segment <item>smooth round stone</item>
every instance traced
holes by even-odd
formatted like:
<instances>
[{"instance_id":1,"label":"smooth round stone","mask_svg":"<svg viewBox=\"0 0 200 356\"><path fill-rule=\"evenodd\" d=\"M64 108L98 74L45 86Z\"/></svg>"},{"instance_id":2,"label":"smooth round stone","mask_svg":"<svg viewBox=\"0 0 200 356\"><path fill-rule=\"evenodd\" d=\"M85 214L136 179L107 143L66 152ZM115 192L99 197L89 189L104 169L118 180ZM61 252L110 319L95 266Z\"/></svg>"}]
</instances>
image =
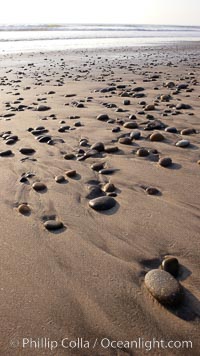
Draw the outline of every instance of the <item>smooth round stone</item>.
<instances>
[{"instance_id":1,"label":"smooth round stone","mask_svg":"<svg viewBox=\"0 0 200 356\"><path fill-rule=\"evenodd\" d=\"M121 129L118 125L116 128L115 126L112 130L112 132L114 132L115 133L120 131Z\"/></svg>"},{"instance_id":2,"label":"smooth round stone","mask_svg":"<svg viewBox=\"0 0 200 356\"><path fill-rule=\"evenodd\" d=\"M132 121L124 123L123 127L126 128L130 129L134 129L138 128L138 124L136 122Z\"/></svg>"},{"instance_id":3,"label":"smooth round stone","mask_svg":"<svg viewBox=\"0 0 200 356\"><path fill-rule=\"evenodd\" d=\"M105 152L108 153L114 153L118 151L120 149L116 146L106 146L105 148Z\"/></svg>"},{"instance_id":4,"label":"smooth round stone","mask_svg":"<svg viewBox=\"0 0 200 356\"><path fill-rule=\"evenodd\" d=\"M130 105L131 102L129 101L131 100L125 99L123 102L124 105Z\"/></svg>"},{"instance_id":5,"label":"smooth round stone","mask_svg":"<svg viewBox=\"0 0 200 356\"><path fill-rule=\"evenodd\" d=\"M37 130L35 129L30 132L35 136L39 136L43 137L41 135L48 132L48 130L46 129L42 129L38 130L40 129Z\"/></svg>"},{"instance_id":6,"label":"smooth round stone","mask_svg":"<svg viewBox=\"0 0 200 356\"><path fill-rule=\"evenodd\" d=\"M102 174L107 175L112 174L116 171L114 169L110 168L104 168L100 170L99 173Z\"/></svg>"},{"instance_id":7,"label":"smooth round stone","mask_svg":"<svg viewBox=\"0 0 200 356\"><path fill-rule=\"evenodd\" d=\"M104 167L104 163L95 163L91 165L91 169L95 171L99 171L103 169Z\"/></svg>"},{"instance_id":8,"label":"smooth round stone","mask_svg":"<svg viewBox=\"0 0 200 356\"><path fill-rule=\"evenodd\" d=\"M11 150L4 150L6 151L1 151L0 154L1 157L5 157L9 156L13 154Z\"/></svg>"},{"instance_id":9,"label":"smooth round stone","mask_svg":"<svg viewBox=\"0 0 200 356\"><path fill-rule=\"evenodd\" d=\"M119 143L122 144L127 145L131 145L132 143L132 141L130 137L122 137L119 139Z\"/></svg>"},{"instance_id":10,"label":"smooth round stone","mask_svg":"<svg viewBox=\"0 0 200 356\"><path fill-rule=\"evenodd\" d=\"M69 170L65 172L67 176L71 178L75 177L77 173L76 170Z\"/></svg>"},{"instance_id":11,"label":"smooth round stone","mask_svg":"<svg viewBox=\"0 0 200 356\"><path fill-rule=\"evenodd\" d=\"M162 102L168 102L171 98L171 96L169 95L162 95L160 98Z\"/></svg>"},{"instance_id":12,"label":"smooth round stone","mask_svg":"<svg viewBox=\"0 0 200 356\"><path fill-rule=\"evenodd\" d=\"M158 300L159 302L163 304L174 305L178 303L181 299L181 287L180 285L172 275L165 271L163 270L155 269L148 272L145 277L145 285L154 298Z\"/></svg>"},{"instance_id":13,"label":"smooth round stone","mask_svg":"<svg viewBox=\"0 0 200 356\"><path fill-rule=\"evenodd\" d=\"M129 120L136 120L137 119L136 115L132 114L129 116Z\"/></svg>"},{"instance_id":14,"label":"smooth round stone","mask_svg":"<svg viewBox=\"0 0 200 356\"><path fill-rule=\"evenodd\" d=\"M81 127L82 125L80 121L77 122L73 125L76 127Z\"/></svg>"},{"instance_id":15,"label":"smooth round stone","mask_svg":"<svg viewBox=\"0 0 200 356\"><path fill-rule=\"evenodd\" d=\"M169 127L165 128L165 131L171 133L177 133L178 132L176 128L177 127Z\"/></svg>"},{"instance_id":16,"label":"smooth round stone","mask_svg":"<svg viewBox=\"0 0 200 356\"><path fill-rule=\"evenodd\" d=\"M155 106L152 104L150 104L145 107L145 111L151 111L155 110Z\"/></svg>"},{"instance_id":17,"label":"smooth round stone","mask_svg":"<svg viewBox=\"0 0 200 356\"><path fill-rule=\"evenodd\" d=\"M159 192L160 191L156 188L152 187L148 187L146 190L147 194L152 195L157 195Z\"/></svg>"},{"instance_id":18,"label":"smooth round stone","mask_svg":"<svg viewBox=\"0 0 200 356\"><path fill-rule=\"evenodd\" d=\"M45 228L50 231L53 231L61 229L64 227L63 223L61 221L53 220L49 220L45 222L44 225Z\"/></svg>"},{"instance_id":19,"label":"smooth round stone","mask_svg":"<svg viewBox=\"0 0 200 356\"><path fill-rule=\"evenodd\" d=\"M195 133L196 132L195 129L186 128L188 129L184 129L181 131L181 135L190 135Z\"/></svg>"},{"instance_id":20,"label":"smooth round stone","mask_svg":"<svg viewBox=\"0 0 200 356\"><path fill-rule=\"evenodd\" d=\"M149 155L149 153L147 149L145 148L139 148L136 153L139 157L145 157Z\"/></svg>"},{"instance_id":21,"label":"smooth round stone","mask_svg":"<svg viewBox=\"0 0 200 356\"><path fill-rule=\"evenodd\" d=\"M35 182L34 184L33 182L32 188L36 191L42 191L47 189L47 187L44 183L40 182Z\"/></svg>"},{"instance_id":22,"label":"smooth round stone","mask_svg":"<svg viewBox=\"0 0 200 356\"><path fill-rule=\"evenodd\" d=\"M163 261L162 260L161 268L167 272L171 274L175 277L178 275L179 267L179 263L177 258L173 257L165 257Z\"/></svg>"},{"instance_id":23,"label":"smooth round stone","mask_svg":"<svg viewBox=\"0 0 200 356\"><path fill-rule=\"evenodd\" d=\"M65 160L71 160L75 158L75 155L72 153L67 153L69 154L65 154L64 157Z\"/></svg>"},{"instance_id":24,"label":"smooth round stone","mask_svg":"<svg viewBox=\"0 0 200 356\"><path fill-rule=\"evenodd\" d=\"M142 134L138 131L133 132L135 131L131 132L130 134L130 138L136 140L140 139L141 135Z\"/></svg>"},{"instance_id":25,"label":"smooth round stone","mask_svg":"<svg viewBox=\"0 0 200 356\"><path fill-rule=\"evenodd\" d=\"M58 183L62 183L66 181L65 177L62 175L57 176L55 177L55 181Z\"/></svg>"},{"instance_id":26,"label":"smooth round stone","mask_svg":"<svg viewBox=\"0 0 200 356\"><path fill-rule=\"evenodd\" d=\"M6 139L6 145L12 145L16 143L16 140L12 139L8 139L7 141Z\"/></svg>"},{"instance_id":27,"label":"smooth round stone","mask_svg":"<svg viewBox=\"0 0 200 356\"><path fill-rule=\"evenodd\" d=\"M104 144L101 142L96 142L98 143L94 143L91 147L92 151L93 149L99 152L105 151L104 150Z\"/></svg>"},{"instance_id":28,"label":"smooth round stone","mask_svg":"<svg viewBox=\"0 0 200 356\"><path fill-rule=\"evenodd\" d=\"M79 145L80 143L80 146L84 147L88 146L88 140L86 139L81 139Z\"/></svg>"},{"instance_id":29,"label":"smooth round stone","mask_svg":"<svg viewBox=\"0 0 200 356\"><path fill-rule=\"evenodd\" d=\"M160 166L164 167L168 167L172 165L172 159L169 157L162 157L164 158L160 158L158 162Z\"/></svg>"},{"instance_id":30,"label":"smooth round stone","mask_svg":"<svg viewBox=\"0 0 200 356\"><path fill-rule=\"evenodd\" d=\"M106 196L102 196L104 197L100 197L90 200L89 202L89 206L95 210L100 211L107 210L113 208L116 204L116 200L114 198Z\"/></svg>"},{"instance_id":31,"label":"smooth round stone","mask_svg":"<svg viewBox=\"0 0 200 356\"><path fill-rule=\"evenodd\" d=\"M166 87L171 89L175 87L175 83L171 81L169 82L168 82L163 86L167 86Z\"/></svg>"},{"instance_id":32,"label":"smooth round stone","mask_svg":"<svg viewBox=\"0 0 200 356\"><path fill-rule=\"evenodd\" d=\"M15 141L19 141L17 140L19 139L17 135L9 135L5 138L6 140L11 139Z\"/></svg>"},{"instance_id":33,"label":"smooth round stone","mask_svg":"<svg viewBox=\"0 0 200 356\"><path fill-rule=\"evenodd\" d=\"M113 192L117 189L116 188L114 184L109 182L110 183L105 184L103 187L103 191L106 192Z\"/></svg>"},{"instance_id":34,"label":"smooth round stone","mask_svg":"<svg viewBox=\"0 0 200 356\"><path fill-rule=\"evenodd\" d=\"M191 106L187 104L183 103L179 103L181 104L176 105L176 109L178 110L187 109L191 109Z\"/></svg>"},{"instance_id":35,"label":"smooth round stone","mask_svg":"<svg viewBox=\"0 0 200 356\"><path fill-rule=\"evenodd\" d=\"M30 207L26 204L22 203L24 204L20 204L18 207L19 214L20 213L23 215L29 215L31 211Z\"/></svg>"},{"instance_id":36,"label":"smooth round stone","mask_svg":"<svg viewBox=\"0 0 200 356\"><path fill-rule=\"evenodd\" d=\"M61 132L62 133L70 129L70 126L68 125L63 125L65 126L61 126L58 130L58 132Z\"/></svg>"},{"instance_id":37,"label":"smooth round stone","mask_svg":"<svg viewBox=\"0 0 200 356\"><path fill-rule=\"evenodd\" d=\"M30 155L35 153L35 150L31 148L22 148L18 151L21 151L19 152L25 155Z\"/></svg>"},{"instance_id":38,"label":"smooth round stone","mask_svg":"<svg viewBox=\"0 0 200 356\"><path fill-rule=\"evenodd\" d=\"M101 114L97 116L97 120L104 121L108 121L109 120L109 116L106 114Z\"/></svg>"},{"instance_id":39,"label":"smooth round stone","mask_svg":"<svg viewBox=\"0 0 200 356\"><path fill-rule=\"evenodd\" d=\"M184 148L189 146L190 145L190 141L186 140L181 140L177 142L176 145L178 147Z\"/></svg>"},{"instance_id":40,"label":"smooth round stone","mask_svg":"<svg viewBox=\"0 0 200 356\"><path fill-rule=\"evenodd\" d=\"M178 90L187 89L189 84L185 83L182 83L178 85L177 88Z\"/></svg>"},{"instance_id":41,"label":"smooth round stone","mask_svg":"<svg viewBox=\"0 0 200 356\"><path fill-rule=\"evenodd\" d=\"M44 136L46 135L38 137L37 138L38 142L42 143L46 143L51 140L51 136Z\"/></svg>"},{"instance_id":42,"label":"smooth round stone","mask_svg":"<svg viewBox=\"0 0 200 356\"><path fill-rule=\"evenodd\" d=\"M158 132L154 132L150 137L150 140L153 142L163 141L165 138L162 134Z\"/></svg>"},{"instance_id":43,"label":"smooth round stone","mask_svg":"<svg viewBox=\"0 0 200 356\"><path fill-rule=\"evenodd\" d=\"M37 107L37 111L48 111L46 110L52 109L48 106L44 105L40 105Z\"/></svg>"}]
</instances>

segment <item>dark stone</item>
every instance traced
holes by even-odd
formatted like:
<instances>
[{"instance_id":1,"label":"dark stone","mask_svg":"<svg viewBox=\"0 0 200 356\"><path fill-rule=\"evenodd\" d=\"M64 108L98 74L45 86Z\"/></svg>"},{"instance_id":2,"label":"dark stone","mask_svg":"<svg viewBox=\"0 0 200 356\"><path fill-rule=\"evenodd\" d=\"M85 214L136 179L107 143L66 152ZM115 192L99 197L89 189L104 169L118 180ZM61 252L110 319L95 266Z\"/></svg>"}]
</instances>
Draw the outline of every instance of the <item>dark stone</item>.
<instances>
[{"instance_id":1,"label":"dark stone","mask_svg":"<svg viewBox=\"0 0 200 356\"><path fill-rule=\"evenodd\" d=\"M140 139L141 135L142 134L138 131L133 132L135 131L131 132L130 135L131 141L132 139L136 140Z\"/></svg>"},{"instance_id":2,"label":"dark stone","mask_svg":"<svg viewBox=\"0 0 200 356\"><path fill-rule=\"evenodd\" d=\"M132 143L132 141L130 137L122 137L120 138L119 139L119 143L122 144L127 145L131 145Z\"/></svg>"},{"instance_id":3,"label":"dark stone","mask_svg":"<svg viewBox=\"0 0 200 356\"><path fill-rule=\"evenodd\" d=\"M116 204L116 200L114 198L106 196L102 197L100 197L90 200L89 205L89 206L95 210L100 211L107 210L113 208Z\"/></svg>"},{"instance_id":4,"label":"dark stone","mask_svg":"<svg viewBox=\"0 0 200 356\"><path fill-rule=\"evenodd\" d=\"M196 130L192 128L193 129L187 128L185 130L184 128L181 132L181 135L190 135L196 133Z\"/></svg>"},{"instance_id":5,"label":"dark stone","mask_svg":"<svg viewBox=\"0 0 200 356\"><path fill-rule=\"evenodd\" d=\"M11 156L13 154L11 150L4 150L6 151L1 151L0 154L1 157Z\"/></svg>"},{"instance_id":6,"label":"dark stone","mask_svg":"<svg viewBox=\"0 0 200 356\"><path fill-rule=\"evenodd\" d=\"M99 171L103 169L104 168L104 164L106 163L95 163L91 165L91 169L95 171Z\"/></svg>"},{"instance_id":7,"label":"dark stone","mask_svg":"<svg viewBox=\"0 0 200 356\"><path fill-rule=\"evenodd\" d=\"M42 136L44 135L37 137L38 142L42 143L46 143L51 140L51 136L48 135L44 136L46 135Z\"/></svg>"},{"instance_id":8,"label":"dark stone","mask_svg":"<svg viewBox=\"0 0 200 356\"><path fill-rule=\"evenodd\" d=\"M149 153L147 149L145 148L139 148L136 153L139 157L145 157L149 155Z\"/></svg>"},{"instance_id":9,"label":"dark stone","mask_svg":"<svg viewBox=\"0 0 200 356\"><path fill-rule=\"evenodd\" d=\"M165 138L160 132L154 132L150 137L150 141L155 142L163 141Z\"/></svg>"},{"instance_id":10,"label":"dark stone","mask_svg":"<svg viewBox=\"0 0 200 356\"><path fill-rule=\"evenodd\" d=\"M66 181L65 177L61 175L55 177L55 181L58 183L62 183Z\"/></svg>"},{"instance_id":11,"label":"dark stone","mask_svg":"<svg viewBox=\"0 0 200 356\"><path fill-rule=\"evenodd\" d=\"M97 116L97 120L104 121L105 121L109 120L109 116L106 114L101 114Z\"/></svg>"},{"instance_id":12,"label":"dark stone","mask_svg":"<svg viewBox=\"0 0 200 356\"><path fill-rule=\"evenodd\" d=\"M177 127L168 127L164 129L166 130L164 131L172 133L176 133L179 131L175 128Z\"/></svg>"},{"instance_id":13,"label":"dark stone","mask_svg":"<svg viewBox=\"0 0 200 356\"><path fill-rule=\"evenodd\" d=\"M99 171L100 174L109 175L113 174L115 171L115 169L109 168L104 168Z\"/></svg>"},{"instance_id":14,"label":"dark stone","mask_svg":"<svg viewBox=\"0 0 200 356\"><path fill-rule=\"evenodd\" d=\"M72 178L76 176L77 174L76 170L69 170L65 172L68 177Z\"/></svg>"},{"instance_id":15,"label":"dark stone","mask_svg":"<svg viewBox=\"0 0 200 356\"><path fill-rule=\"evenodd\" d=\"M71 160L75 158L75 155L72 153L67 153L69 154L65 154L64 157L65 160Z\"/></svg>"},{"instance_id":16,"label":"dark stone","mask_svg":"<svg viewBox=\"0 0 200 356\"><path fill-rule=\"evenodd\" d=\"M173 257L165 257L163 261L162 262L161 268L167 272L171 274L175 277L178 275L179 269L179 263L177 258Z\"/></svg>"},{"instance_id":17,"label":"dark stone","mask_svg":"<svg viewBox=\"0 0 200 356\"><path fill-rule=\"evenodd\" d=\"M146 190L147 194L151 195L155 195L159 194L159 190L156 188L152 187L148 187Z\"/></svg>"},{"instance_id":18,"label":"dark stone","mask_svg":"<svg viewBox=\"0 0 200 356\"><path fill-rule=\"evenodd\" d=\"M163 167L168 167L172 165L172 159L169 157L162 157L164 158L160 158L158 163Z\"/></svg>"},{"instance_id":19,"label":"dark stone","mask_svg":"<svg viewBox=\"0 0 200 356\"><path fill-rule=\"evenodd\" d=\"M103 191L106 192L113 192L117 189L116 188L114 184L109 182L110 183L105 184L103 187Z\"/></svg>"},{"instance_id":20,"label":"dark stone","mask_svg":"<svg viewBox=\"0 0 200 356\"><path fill-rule=\"evenodd\" d=\"M49 220L45 222L44 225L45 228L50 231L58 230L63 228L64 226L62 222L60 221L53 220Z\"/></svg>"},{"instance_id":21,"label":"dark stone","mask_svg":"<svg viewBox=\"0 0 200 356\"><path fill-rule=\"evenodd\" d=\"M37 111L46 111L52 109L48 106L44 105L40 105L37 107Z\"/></svg>"},{"instance_id":22,"label":"dark stone","mask_svg":"<svg viewBox=\"0 0 200 356\"><path fill-rule=\"evenodd\" d=\"M94 143L91 147L92 151L93 149L99 152L105 151L104 150L104 144L101 142L96 142L98 143Z\"/></svg>"},{"instance_id":23,"label":"dark stone","mask_svg":"<svg viewBox=\"0 0 200 356\"><path fill-rule=\"evenodd\" d=\"M133 121L129 122L124 123L124 126L123 124L124 128L134 129L138 128L138 124L136 122Z\"/></svg>"},{"instance_id":24,"label":"dark stone","mask_svg":"<svg viewBox=\"0 0 200 356\"><path fill-rule=\"evenodd\" d=\"M31 148L22 148L18 151L21 151L19 152L25 155L30 155L35 153L35 150Z\"/></svg>"},{"instance_id":25,"label":"dark stone","mask_svg":"<svg viewBox=\"0 0 200 356\"><path fill-rule=\"evenodd\" d=\"M44 183L40 182L35 182L34 184L33 182L32 188L36 191L43 191L47 189L46 185Z\"/></svg>"},{"instance_id":26,"label":"dark stone","mask_svg":"<svg viewBox=\"0 0 200 356\"><path fill-rule=\"evenodd\" d=\"M105 152L108 153L114 153L120 150L119 149L117 146L116 146L106 146L105 148Z\"/></svg>"}]
</instances>

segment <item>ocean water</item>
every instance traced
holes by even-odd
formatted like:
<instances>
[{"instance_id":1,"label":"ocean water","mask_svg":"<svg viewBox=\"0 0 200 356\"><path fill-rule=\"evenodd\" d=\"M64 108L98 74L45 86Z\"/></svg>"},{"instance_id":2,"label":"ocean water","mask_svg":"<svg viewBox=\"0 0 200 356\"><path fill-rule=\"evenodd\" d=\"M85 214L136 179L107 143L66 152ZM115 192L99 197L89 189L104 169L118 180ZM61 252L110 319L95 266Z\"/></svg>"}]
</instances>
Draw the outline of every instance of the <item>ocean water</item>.
<instances>
[{"instance_id":1,"label":"ocean water","mask_svg":"<svg viewBox=\"0 0 200 356\"><path fill-rule=\"evenodd\" d=\"M38 25L8 25L0 26L0 53L36 51L49 51L71 49L100 48L117 47L140 46L149 45L153 46L164 43L186 41L200 41L200 27L196 26L172 26L150 25L104 25L100 24L94 25L71 24L47 25L40 24Z\"/></svg>"}]
</instances>

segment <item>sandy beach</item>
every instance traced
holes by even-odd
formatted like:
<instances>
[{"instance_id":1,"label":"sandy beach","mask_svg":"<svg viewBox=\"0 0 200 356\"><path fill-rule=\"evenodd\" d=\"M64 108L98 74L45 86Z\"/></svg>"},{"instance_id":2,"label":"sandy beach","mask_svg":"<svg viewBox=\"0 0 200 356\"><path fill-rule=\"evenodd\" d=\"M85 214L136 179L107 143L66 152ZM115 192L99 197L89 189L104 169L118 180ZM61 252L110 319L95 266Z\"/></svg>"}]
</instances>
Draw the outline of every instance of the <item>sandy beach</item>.
<instances>
[{"instance_id":1,"label":"sandy beach","mask_svg":"<svg viewBox=\"0 0 200 356\"><path fill-rule=\"evenodd\" d=\"M150 353L154 355L199 355L199 319L200 313L199 290L200 183L200 42L192 43L164 45L151 48L142 47L96 50L83 50L14 54L2 55L0 59L0 140L1 232L0 236L1 252L1 356L42 355L104 356L147 355L147 348L126 347L125 341L142 339L148 341L157 340L192 341L192 349L182 348L163 349L155 347ZM164 256L177 258L179 265L175 279L181 287L182 300L174 305L164 305L150 292L145 283L145 275L153 269L160 270ZM112 347L100 342L104 340L122 341L123 346ZM68 347L71 340L76 340L76 347ZM51 350L48 341L54 341L55 348ZM62 339L68 339L63 347ZM37 339L37 345L29 343Z\"/></svg>"}]
</instances>

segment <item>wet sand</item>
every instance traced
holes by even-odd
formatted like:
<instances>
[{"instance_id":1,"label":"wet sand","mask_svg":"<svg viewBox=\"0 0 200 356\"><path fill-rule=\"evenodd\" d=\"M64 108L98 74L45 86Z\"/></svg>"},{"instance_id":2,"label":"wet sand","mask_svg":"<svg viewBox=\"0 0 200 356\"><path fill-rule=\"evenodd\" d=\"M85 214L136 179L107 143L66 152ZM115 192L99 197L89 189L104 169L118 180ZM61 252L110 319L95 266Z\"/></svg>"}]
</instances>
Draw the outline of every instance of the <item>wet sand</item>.
<instances>
[{"instance_id":1,"label":"wet sand","mask_svg":"<svg viewBox=\"0 0 200 356\"><path fill-rule=\"evenodd\" d=\"M100 344L100 339L127 340L192 340L194 349L153 350L154 355L198 355L200 305L199 300L199 268L200 126L200 43L190 43L151 48L118 49L43 53L12 54L1 56L0 67L0 89L1 93L0 122L0 137L1 235L1 355L118 355L146 355L145 349L103 348ZM179 270L176 279L182 285L183 299L178 305L172 307L162 305L150 294L144 283L146 272L159 268L165 255L176 257L179 262ZM22 338L56 340L59 345L52 351L47 347L22 347ZM96 210L90 206L91 198L110 196L115 200L112 209ZM59 343L65 338L72 340L82 339L90 342L90 349L83 348L65 349ZM173 163L166 168L159 164L159 159L170 157ZM110 170L101 172L90 167L96 163L102 163L102 167ZM37 181L45 185L40 190L33 188ZM177 142L187 140L186 147L177 147ZM58 226L54 224L47 229L46 222L59 222ZM11 339L19 341L19 345L10 346ZM156 188L152 195L147 193L150 187ZM158 136L150 137L154 133L160 133L163 137ZM97 346L91 348L97 338Z\"/></svg>"}]
</instances>

